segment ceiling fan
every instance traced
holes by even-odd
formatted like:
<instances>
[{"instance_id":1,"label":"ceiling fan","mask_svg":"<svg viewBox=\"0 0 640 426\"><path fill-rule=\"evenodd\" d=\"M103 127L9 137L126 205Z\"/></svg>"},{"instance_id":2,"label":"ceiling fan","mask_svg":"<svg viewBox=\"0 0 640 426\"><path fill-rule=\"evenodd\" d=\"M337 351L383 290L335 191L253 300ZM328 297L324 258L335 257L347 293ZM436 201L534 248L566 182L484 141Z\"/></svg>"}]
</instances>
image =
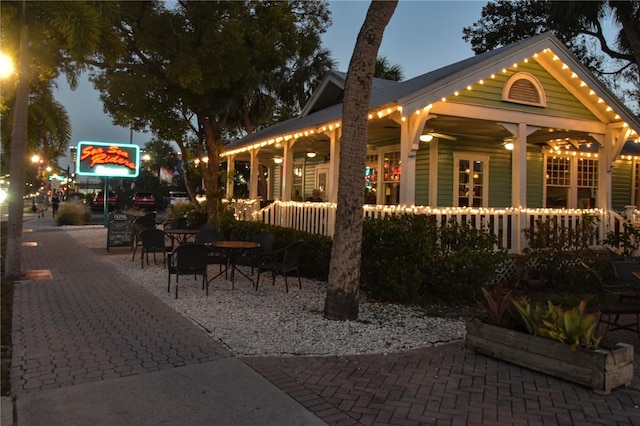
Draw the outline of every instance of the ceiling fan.
<instances>
[{"instance_id":1,"label":"ceiling fan","mask_svg":"<svg viewBox=\"0 0 640 426\"><path fill-rule=\"evenodd\" d=\"M423 142L430 142L434 137L442 139L453 140L451 141L457 140L457 138L453 136L448 135L432 131L431 129L425 129L419 139Z\"/></svg>"}]
</instances>

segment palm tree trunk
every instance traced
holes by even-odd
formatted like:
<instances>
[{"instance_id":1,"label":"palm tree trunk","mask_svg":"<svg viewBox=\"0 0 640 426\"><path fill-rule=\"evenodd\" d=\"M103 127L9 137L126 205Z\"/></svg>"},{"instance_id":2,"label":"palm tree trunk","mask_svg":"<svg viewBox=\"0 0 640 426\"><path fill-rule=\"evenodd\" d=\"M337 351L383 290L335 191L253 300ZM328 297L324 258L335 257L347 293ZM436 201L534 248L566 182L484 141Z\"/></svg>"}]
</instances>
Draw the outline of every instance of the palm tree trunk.
<instances>
[{"instance_id":1,"label":"palm tree trunk","mask_svg":"<svg viewBox=\"0 0 640 426\"><path fill-rule=\"evenodd\" d=\"M383 33L397 6L397 1L373 1L370 6L364 23L360 31L349 66L345 87L343 110L343 125L339 165L338 198L336 216L336 224L331 256L328 287L324 313L325 318L333 320L353 320L357 319L359 309L358 300L360 277L364 194L363 175L365 168L369 102L377 55L382 39Z\"/></svg>"},{"instance_id":2,"label":"palm tree trunk","mask_svg":"<svg viewBox=\"0 0 640 426\"><path fill-rule=\"evenodd\" d=\"M4 277L8 279L19 279L21 274L21 251L22 228L24 213L24 200L26 177L26 167L27 161L26 154L28 122L29 69L28 32L28 28L23 15L23 22L20 37L20 57L18 81L12 134L10 160L10 172L11 184L9 190L7 244Z\"/></svg>"}]
</instances>

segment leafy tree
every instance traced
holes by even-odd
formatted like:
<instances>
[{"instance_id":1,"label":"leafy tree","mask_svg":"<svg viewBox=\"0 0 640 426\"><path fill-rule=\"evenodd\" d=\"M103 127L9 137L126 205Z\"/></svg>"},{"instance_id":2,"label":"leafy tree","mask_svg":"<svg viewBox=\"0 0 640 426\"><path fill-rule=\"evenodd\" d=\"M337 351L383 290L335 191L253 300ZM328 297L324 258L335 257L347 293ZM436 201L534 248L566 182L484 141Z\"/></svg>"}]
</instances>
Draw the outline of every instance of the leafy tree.
<instances>
[{"instance_id":1,"label":"leafy tree","mask_svg":"<svg viewBox=\"0 0 640 426\"><path fill-rule=\"evenodd\" d=\"M328 21L326 2L291 1L285 2L244 1L212 2L180 1L174 4L159 2L118 2L119 16L110 23L118 33L118 55L108 55L93 64L100 68L91 78L100 93L105 109L117 124L141 128L148 125L152 132L163 139L178 143L185 165L206 155L209 161L200 165L206 187L208 213L212 222L218 223L221 199L219 154L226 141L235 136L248 134L269 123L278 107L302 95L292 89L286 99L278 93L280 82L273 76L290 74L297 64L304 64L317 54L320 44L320 34L325 31ZM193 200L195 193L189 182L193 179L191 170L185 167L185 184Z\"/></svg>"},{"instance_id":2,"label":"leafy tree","mask_svg":"<svg viewBox=\"0 0 640 426\"><path fill-rule=\"evenodd\" d=\"M56 166L58 157L65 153L71 138L71 123L65 107L53 98L52 89L49 82L32 88L31 95L28 100L29 104L27 122L27 143L26 152L32 154L37 153L51 165ZM8 97L6 106L0 114L0 121L3 153L9 154L2 158L2 174L6 174L10 163L12 123L14 118L15 90Z\"/></svg>"},{"instance_id":3,"label":"leafy tree","mask_svg":"<svg viewBox=\"0 0 640 426\"><path fill-rule=\"evenodd\" d=\"M482 19L463 29L463 39L471 43L473 50L477 54L550 30L570 48L583 63L588 67L607 85L630 104L640 107L640 1L610 1L606 0L585 2L521 0L497 0L488 2L482 11ZM603 29L608 19L618 27L613 39L608 39Z\"/></svg>"},{"instance_id":4,"label":"leafy tree","mask_svg":"<svg viewBox=\"0 0 640 426\"><path fill-rule=\"evenodd\" d=\"M325 318L333 320L352 320L357 319L359 309L358 304L363 225L362 209L364 202L364 193L361 186L361 173L365 168L368 121L367 117L377 55L382 39L383 33L397 6L397 1L373 1L369 8L363 25L358 35L346 78L343 108L343 123L339 165L339 176L335 231L330 263L328 286L324 312Z\"/></svg>"},{"instance_id":5,"label":"leafy tree","mask_svg":"<svg viewBox=\"0 0 640 426\"><path fill-rule=\"evenodd\" d=\"M386 56L381 56L377 58L375 66L374 77L379 78L396 81L402 81L404 78L402 69L401 65L397 64L391 64Z\"/></svg>"},{"instance_id":6,"label":"leafy tree","mask_svg":"<svg viewBox=\"0 0 640 426\"><path fill-rule=\"evenodd\" d=\"M143 148L144 153L150 157L144 161L145 168L147 168L157 176L160 176L161 170L163 167L171 170L177 169L179 165L179 161L174 148L169 142L158 138L153 138L150 142L146 143Z\"/></svg>"},{"instance_id":7,"label":"leafy tree","mask_svg":"<svg viewBox=\"0 0 640 426\"><path fill-rule=\"evenodd\" d=\"M93 53L95 48L110 37L104 37L102 32L107 3L90 4L84 1L70 2L23 2L3 1L0 5L0 37L4 49L14 54L19 60L11 134L10 167L11 183L9 197L9 216L7 234L7 254L5 264L4 278L19 278L21 271L20 244L21 240L23 216L23 198L25 191L27 156L29 97L34 88L42 87L44 83L54 81L60 73L66 74L71 86L75 87L85 58Z\"/></svg>"}]
</instances>

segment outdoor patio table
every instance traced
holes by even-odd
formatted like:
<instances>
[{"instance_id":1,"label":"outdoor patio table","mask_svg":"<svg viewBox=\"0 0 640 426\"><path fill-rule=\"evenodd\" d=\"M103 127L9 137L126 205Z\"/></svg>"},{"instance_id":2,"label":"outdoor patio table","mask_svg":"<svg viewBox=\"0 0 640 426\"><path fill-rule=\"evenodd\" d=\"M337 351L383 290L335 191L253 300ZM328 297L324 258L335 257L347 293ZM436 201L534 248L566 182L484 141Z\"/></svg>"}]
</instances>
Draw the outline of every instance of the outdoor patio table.
<instances>
[{"instance_id":1,"label":"outdoor patio table","mask_svg":"<svg viewBox=\"0 0 640 426\"><path fill-rule=\"evenodd\" d=\"M171 238L172 242L171 246L174 247L174 241L177 241L179 245L186 243L200 231L196 229L166 229L165 231Z\"/></svg>"},{"instance_id":2,"label":"outdoor patio table","mask_svg":"<svg viewBox=\"0 0 640 426\"><path fill-rule=\"evenodd\" d=\"M213 242L210 245L225 251L229 260L226 268L208 281L210 282L222 274L230 270L231 274L232 288L234 288L235 282L235 271L239 272L253 283L253 279L237 268L236 263L236 255L243 250L261 247L259 243L250 241L222 240Z\"/></svg>"}]
</instances>

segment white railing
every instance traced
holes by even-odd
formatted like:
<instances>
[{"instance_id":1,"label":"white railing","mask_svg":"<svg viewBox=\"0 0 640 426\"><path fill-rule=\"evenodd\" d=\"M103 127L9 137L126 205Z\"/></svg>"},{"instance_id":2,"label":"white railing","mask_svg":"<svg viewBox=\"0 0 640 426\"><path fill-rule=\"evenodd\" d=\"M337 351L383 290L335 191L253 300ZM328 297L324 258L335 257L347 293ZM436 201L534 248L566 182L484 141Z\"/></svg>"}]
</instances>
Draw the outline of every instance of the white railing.
<instances>
[{"instance_id":1,"label":"white railing","mask_svg":"<svg viewBox=\"0 0 640 426\"><path fill-rule=\"evenodd\" d=\"M391 215L406 214L423 214L433 216L441 226L454 217L458 222L465 222L478 229L485 229L496 235L498 242L497 248L506 248L510 253L519 254L528 246L523 229L536 227L537 222L555 218L559 227L576 231L583 224L586 213L597 218L597 233L588 243L593 248L601 248L602 242L609 231L621 229L624 218L616 213L597 209L582 210L570 209L468 208L433 208L421 206L398 206L364 205L363 210L364 217L380 218ZM233 207L239 220L254 220L273 225L285 227L331 237L334 232L336 205L331 203L291 202L276 201L261 209L257 209L258 203L254 200L239 200L228 204Z\"/></svg>"}]
</instances>

